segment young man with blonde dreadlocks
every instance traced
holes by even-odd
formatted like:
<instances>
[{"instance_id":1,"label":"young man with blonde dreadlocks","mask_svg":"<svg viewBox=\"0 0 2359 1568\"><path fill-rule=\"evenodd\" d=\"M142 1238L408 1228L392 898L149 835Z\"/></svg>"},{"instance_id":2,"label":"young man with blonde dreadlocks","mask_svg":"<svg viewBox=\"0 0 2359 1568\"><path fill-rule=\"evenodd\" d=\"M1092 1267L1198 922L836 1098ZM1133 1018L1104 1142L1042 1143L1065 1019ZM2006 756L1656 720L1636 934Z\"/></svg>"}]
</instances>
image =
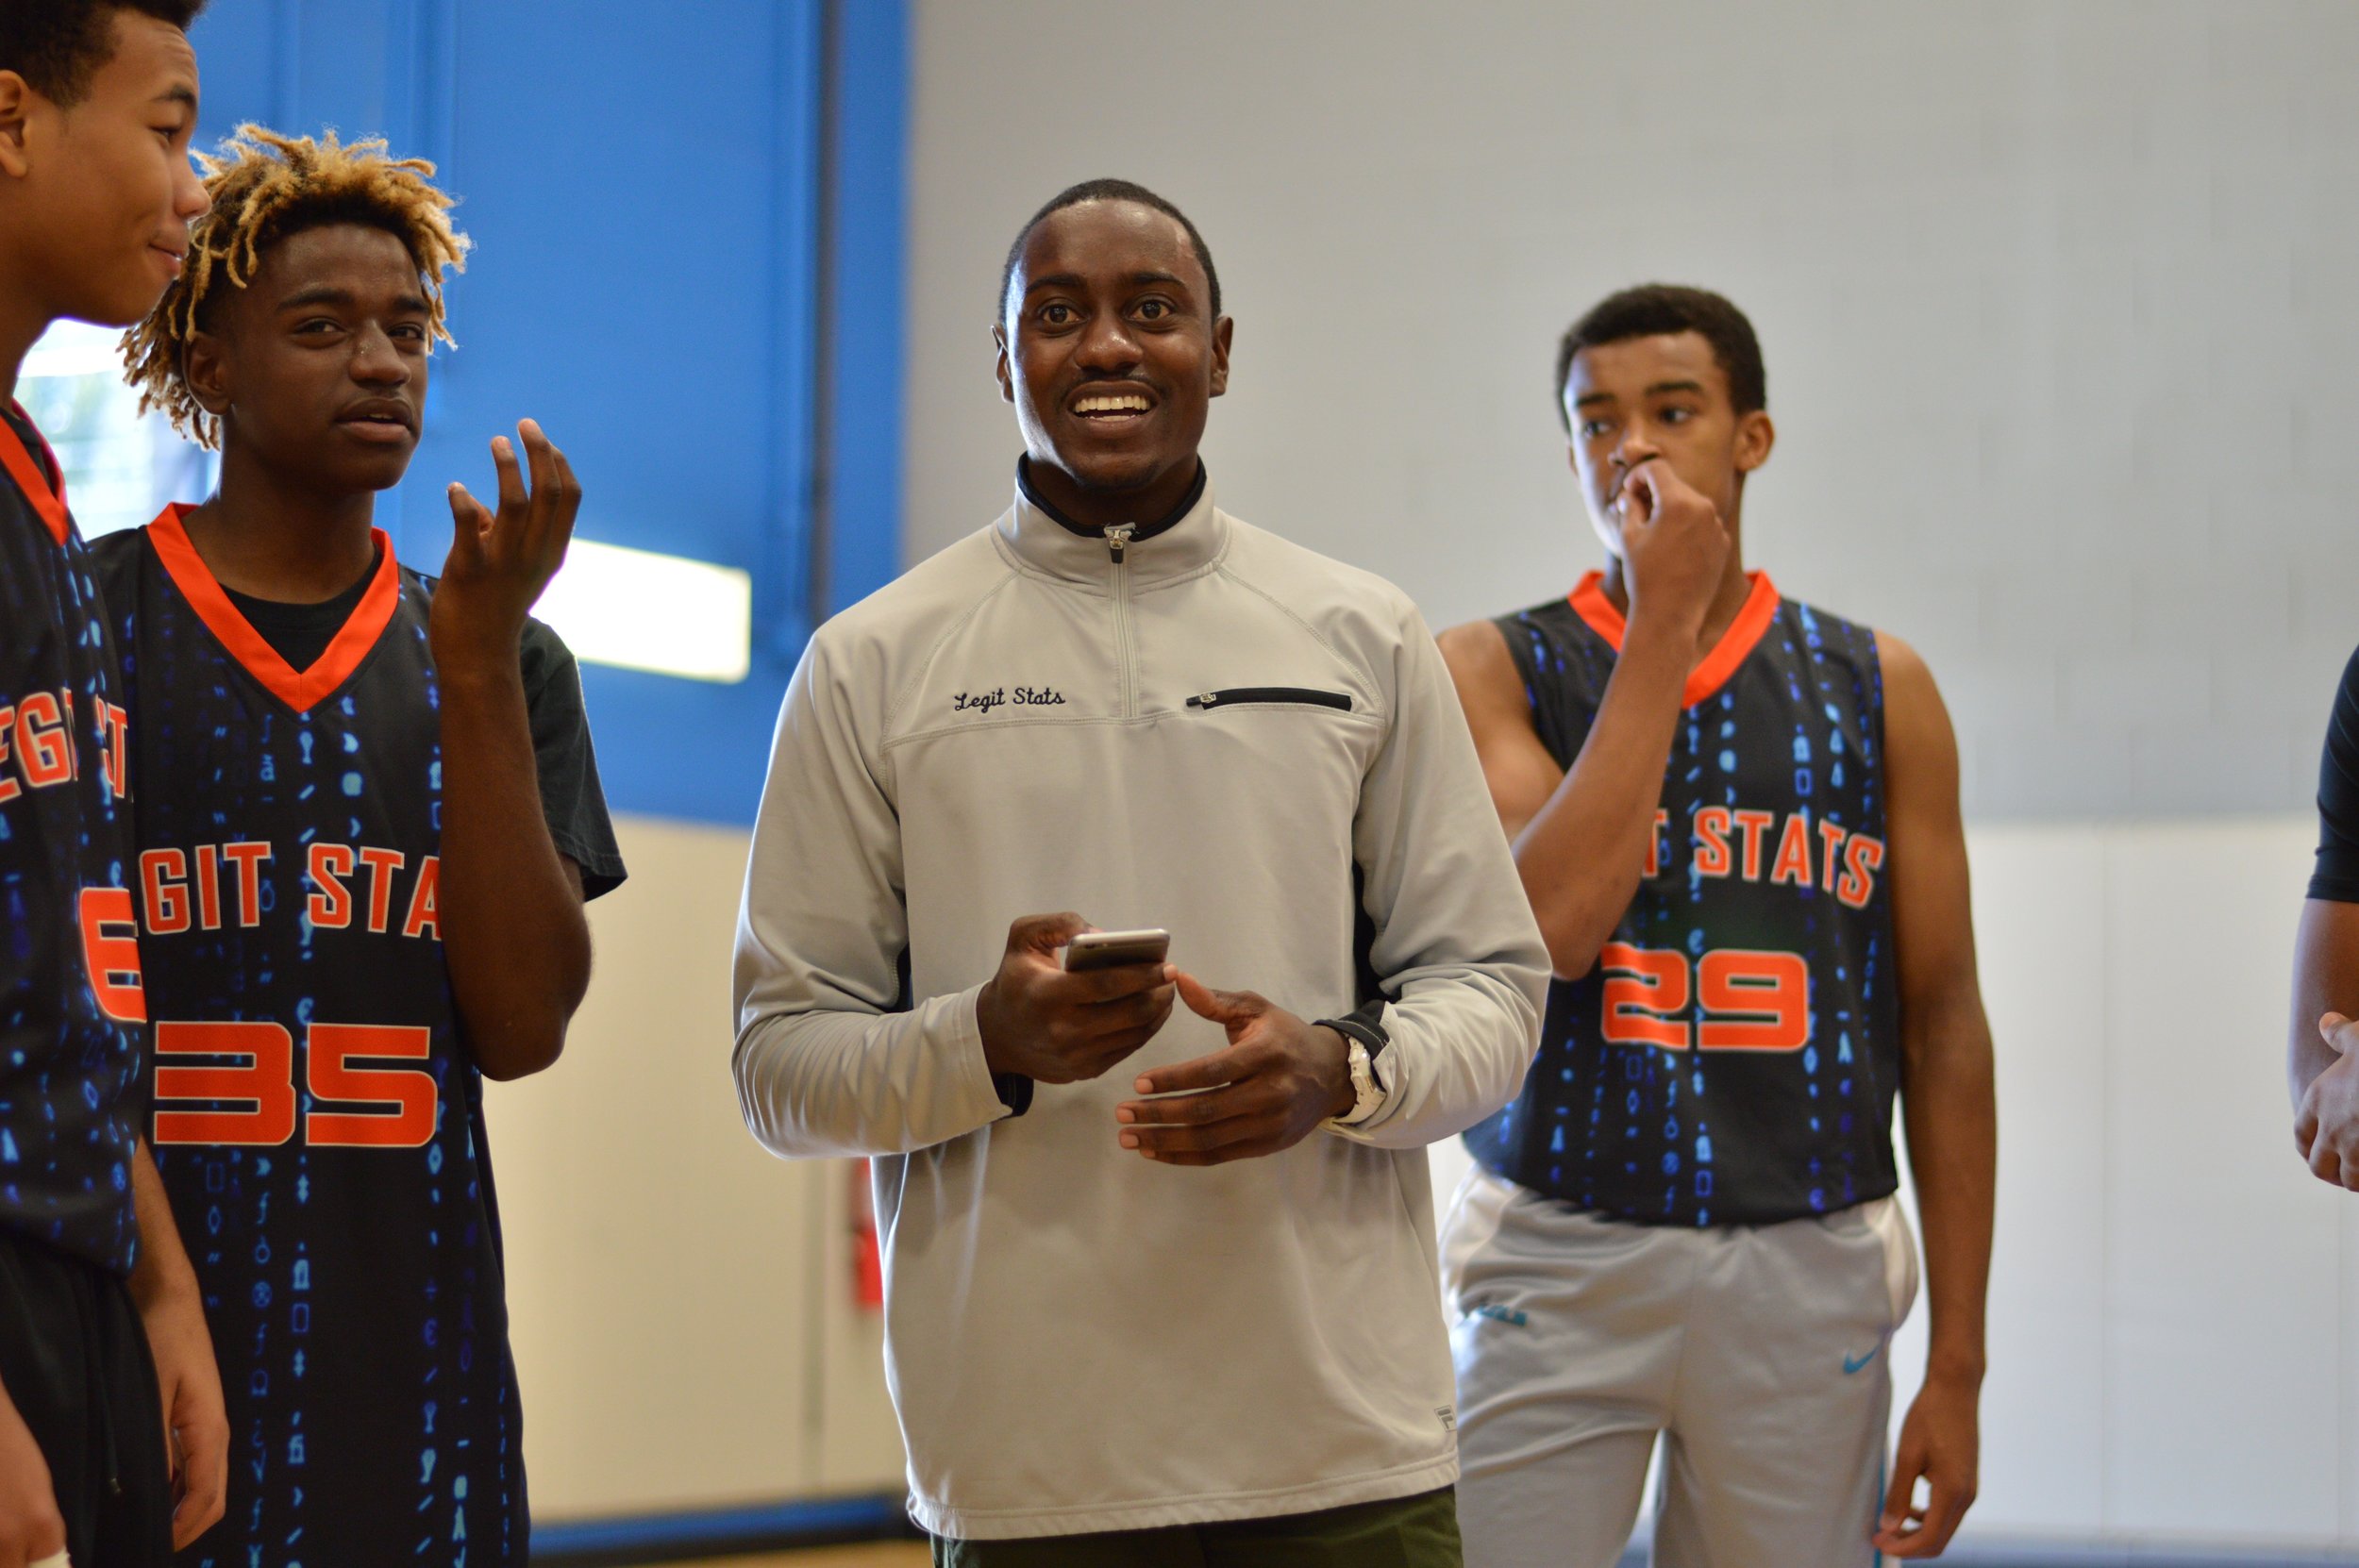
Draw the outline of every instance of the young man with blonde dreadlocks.
<instances>
[{"instance_id":1,"label":"young man with blonde dreadlocks","mask_svg":"<svg viewBox=\"0 0 2359 1568\"><path fill-rule=\"evenodd\" d=\"M156 1035L154 1142L165 1185L194 1251L236 1427L226 1518L189 1554L192 1564L523 1562L528 1531L516 1384L507 1341L500 1238L480 1106L480 1076L512 1079L552 1064L587 983L591 949L581 904L622 880L570 653L527 612L562 560L580 494L567 461L530 421L494 442L496 512L452 484L455 537L439 583L401 565L372 520L375 495L401 480L418 439L432 341L445 341L442 278L466 253L426 162L389 158L382 142L288 138L248 125L207 167L211 213L193 228L188 268L125 345L145 402L223 455L219 492L97 547L131 714L141 927Z\"/></svg>"}]
</instances>

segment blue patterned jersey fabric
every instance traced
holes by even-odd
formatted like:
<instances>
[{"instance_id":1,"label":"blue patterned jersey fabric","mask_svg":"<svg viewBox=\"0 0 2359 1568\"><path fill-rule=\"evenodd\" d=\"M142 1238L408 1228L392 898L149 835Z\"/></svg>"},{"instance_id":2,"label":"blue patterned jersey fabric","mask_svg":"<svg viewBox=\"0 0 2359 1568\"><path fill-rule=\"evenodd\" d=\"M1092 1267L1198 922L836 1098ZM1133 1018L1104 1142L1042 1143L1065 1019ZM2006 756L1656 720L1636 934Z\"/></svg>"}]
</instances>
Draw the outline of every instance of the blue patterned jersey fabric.
<instances>
[{"instance_id":1,"label":"blue patterned jersey fabric","mask_svg":"<svg viewBox=\"0 0 2359 1568\"><path fill-rule=\"evenodd\" d=\"M1641 887L1588 975L1552 981L1540 1049L1517 1100L1465 1136L1483 1167L1537 1193L1621 1221L1690 1226L1763 1225L1838 1210L1889 1193L1898 1186L1889 1121L1899 1079L1899 1007L1886 870L1882 685L1873 631L1780 596L1760 574L1727 637L1689 678ZM1615 664L1624 622L1594 574L1570 595L1497 621L1524 680L1536 736L1568 771L1585 742Z\"/></svg>"},{"instance_id":2,"label":"blue patterned jersey fabric","mask_svg":"<svg viewBox=\"0 0 2359 1568\"><path fill-rule=\"evenodd\" d=\"M436 911L442 792L437 686L427 640L430 582L399 566L381 534L377 568L328 650L304 672L291 670L207 573L173 508L147 528L102 539L94 548L123 655L125 697L133 716L138 886L155 1054L152 1146L202 1285L234 1434L226 1516L180 1559L214 1568L290 1568L395 1562L485 1567L525 1561L528 1526L517 1389L508 1339L500 1232L477 1072L449 988Z\"/></svg>"},{"instance_id":3,"label":"blue patterned jersey fabric","mask_svg":"<svg viewBox=\"0 0 2359 1568\"><path fill-rule=\"evenodd\" d=\"M130 891L125 776L125 713L115 692L115 652L87 552L67 513L58 472L31 422L12 403L0 409L0 1227L125 1275L137 1256L130 1174L141 1112L143 1004Z\"/></svg>"}]
</instances>

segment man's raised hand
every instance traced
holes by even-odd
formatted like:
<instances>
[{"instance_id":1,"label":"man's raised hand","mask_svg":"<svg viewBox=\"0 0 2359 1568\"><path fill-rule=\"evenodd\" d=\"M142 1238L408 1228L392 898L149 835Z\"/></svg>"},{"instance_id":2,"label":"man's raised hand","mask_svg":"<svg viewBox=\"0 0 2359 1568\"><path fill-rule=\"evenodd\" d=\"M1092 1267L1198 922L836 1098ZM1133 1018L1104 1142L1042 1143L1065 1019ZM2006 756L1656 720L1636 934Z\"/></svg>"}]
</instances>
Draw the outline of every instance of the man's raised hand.
<instances>
[{"instance_id":1,"label":"man's raised hand","mask_svg":"<svg viewBox=\"0 0 2359 1568\"><path fill-rule=\"evenodd\" d=\"M1012 924L1000 969L977 996L977 1017L987 1063L994 1073L1015 1073L1044 1083L1069 1083L1096 1077L1151 1040L1169 1016L1174 1001L1171 966L1158 961L1068 973L1059 963L1058 952L1072 937L1094 928L1077 913L1027 916Z\"/></svg>"},{"instance_id":2,"label":"man's raised hand","mask_svg":"<svg viewBox=\"0 0 2359 1568\"><path fill-rule=\"evenodd\" d=\"M1621 486L1620 545L1632 615L1664 616L1692 635L1699 632L1719 588L1732 542L1715 504L1679 476L1666 461L1652 458L1631 469Z\"/></svg>"},{"instance_id":3,"label":"man's raised hand","mask_svg":"<svg viewBox=\"0 0 2359 1568\"><path fill-rule=\"evenodd\" d=\"M1191 1010L1222 1026L1230 1040L1227 1048L1205 1057L1143 1073L1133 1085L1138 1094L1176 1096L1128 1102L1116 1108L1119 1143L1161 1163L1202 1166L1274 1154L1298 1143L1324 1121L1349 1111L1356 1101L1347 1068L1348 1045L1336 1030L1309 1024L1252 993L1213 991L1191 976L1175 971L1179 994Z\"/></svg>"},{"instance_id":4,"label":"man's raised hand","mask_svg":"<svg viewBox=\"0 0 2359 1568\"><path fill-rule=\"evenodd\" d=\"M564 559L582 493L566 457L548 441L536 422L527 419L517 425L526 457L520 465L514 444L504 435L492 442L497 479L497 510L489 509L457 481L447 492L455 524L453 542L434 596L429 636L438 665L448 667L478 659L512 669L527 615Z\"/></svg>"}]
</instances>

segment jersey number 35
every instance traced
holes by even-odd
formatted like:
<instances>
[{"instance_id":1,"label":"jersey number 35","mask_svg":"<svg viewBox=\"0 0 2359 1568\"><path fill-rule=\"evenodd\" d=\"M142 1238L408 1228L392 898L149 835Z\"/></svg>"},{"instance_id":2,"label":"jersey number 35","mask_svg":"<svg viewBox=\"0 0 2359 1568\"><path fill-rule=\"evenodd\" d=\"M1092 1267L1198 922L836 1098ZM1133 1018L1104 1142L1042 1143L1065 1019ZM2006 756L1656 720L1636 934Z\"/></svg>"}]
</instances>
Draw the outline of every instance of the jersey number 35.
<instances>
[{"instance_id":1,"label":"jersey number 35","mask_svg":"<svg viewBox=\"0 0 2359 1568\"><path fill-rule=\"evenodd\" d=\"M156 1099L153 1143L158 1145L280 1145L294 1137L298 1120L293 1037L275 1022L159 1022L154 1032ZM428 1073L411 1068L356 1067L356 1059L425 1060L431 1052L427 1027L312 1023L306 1031L306 1085L312 1101L374 1109L310 1109L303 1141L311 1147L418 1147L430 1140L436 1129L439 1086ZM251 1109L162 1109L164 1102L244 1102ZM192 1065L166 1059L192 1056L245 1059L238 1065Z\"/></svg>"}]
</instances>

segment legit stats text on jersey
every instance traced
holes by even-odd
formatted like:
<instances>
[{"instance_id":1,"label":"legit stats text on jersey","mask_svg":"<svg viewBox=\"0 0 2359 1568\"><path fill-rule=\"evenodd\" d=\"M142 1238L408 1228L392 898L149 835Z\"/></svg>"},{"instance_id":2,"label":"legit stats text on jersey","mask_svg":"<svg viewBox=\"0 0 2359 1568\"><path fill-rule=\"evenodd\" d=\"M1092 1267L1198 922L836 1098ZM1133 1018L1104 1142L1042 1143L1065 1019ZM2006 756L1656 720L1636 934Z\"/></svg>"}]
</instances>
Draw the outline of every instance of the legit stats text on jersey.
<instances>
[{"instance_id":1,"label":"legit stats text on jersey","mask_svg":"<svg viewBox=\"0 0 2359 1568\"><path fill-rule=\"evenodd\" d=\"M1898 992L1885 864L1882 674L1872 630L1782 597L1762 573L1729 631L1688 678L1640 888L1587 976L1552 981L1540 1050L1517 1101L1466 1135L1470 1151L1492 1172L1562 1201L1629 1222L1765 1225L1836 1210L1891 1193L1898 1181L1888 1126L1899 1076ZM1570 769L1594 722L1619 649L1624 622L1594 573L1569 595L1498 621L1527 689L1535 733L1561 766Z\"/></svg>"},{"instance_id":2,"label":"legit stats text on jersey","mask_svg":"<svg viewBox=\"0 0 2359 1568\"><path fill-rule=\"evenodd\" d=\"M245 1568L250 1545L272 1554L299 1539L304 1561L521 1562L527 1528L516 1385L508 1344L498 1222L476 1071L449 989L436 910L442 792L437 686L427 639L431 583L400 567L381 532L376 571L325 655L293 671L212 579L173 508L147 528L101 540L95 550L124 655L138 814L137 887L156 1054L152 1143L203 1288L235 1432L227 1515L194 1559Z\"/></svg>"}]
</instances>

